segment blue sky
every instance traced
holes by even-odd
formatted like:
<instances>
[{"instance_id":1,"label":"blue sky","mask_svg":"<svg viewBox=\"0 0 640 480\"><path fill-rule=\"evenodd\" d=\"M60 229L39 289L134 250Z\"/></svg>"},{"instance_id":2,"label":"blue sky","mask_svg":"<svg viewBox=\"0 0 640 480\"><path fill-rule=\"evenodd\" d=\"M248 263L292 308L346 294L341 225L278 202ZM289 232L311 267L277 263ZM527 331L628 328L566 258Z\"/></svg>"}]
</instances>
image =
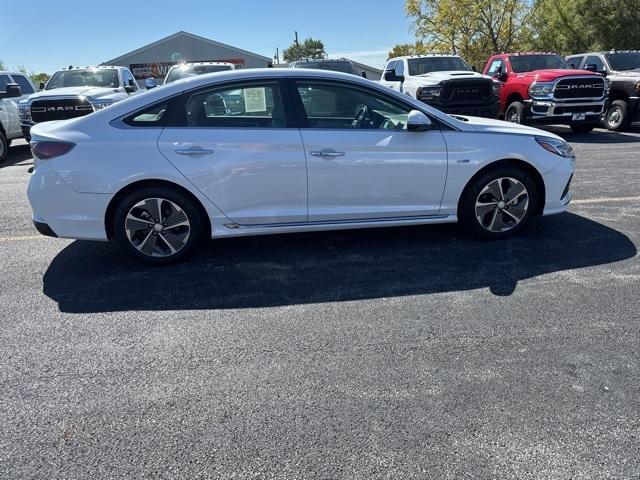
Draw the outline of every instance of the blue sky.
<instances>
[{"instance_id":1,"label":"blue sky","mask_svg":"<svg viewBox=\"0 0 640 480\"><path fill-rule=\"evenodd\" d=\"M274 56L276 45L281 51L292 42L296 29L301 40L309 36L322 40L330 56L345 56L380 68L393 44L411 42L410 22L404 14L403 0L389 0L382 2L371 0L323 0L311 2L303 0L247 0L221 1L111 0L104 2L68 0L57 1L31 0L25 3L6 0L0 8L0 58L9 69L22 64L30 71L51 73L68 65L94 65L116 57L178 31L183 30L270 57Z\"/></svg>"}]
</instances>

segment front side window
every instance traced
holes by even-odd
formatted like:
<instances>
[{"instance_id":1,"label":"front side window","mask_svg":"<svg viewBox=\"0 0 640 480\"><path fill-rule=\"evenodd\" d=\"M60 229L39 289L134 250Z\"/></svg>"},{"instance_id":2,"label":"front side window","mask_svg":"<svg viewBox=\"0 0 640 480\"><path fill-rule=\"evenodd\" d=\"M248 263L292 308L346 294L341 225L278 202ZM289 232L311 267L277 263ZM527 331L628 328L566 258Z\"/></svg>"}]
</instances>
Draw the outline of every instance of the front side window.
<instances>
[{"instance_id":1,"label":"front side window","mask_svg":"<svg viewBox=\"0 0 640 480\"><path fill-rule=\"evenodd\" d=\"M597 72L601 72L605 71L605 67L603 62L599 56L588 56L585 63L585 68L587 64L588 65L595 65L595 71Z\"/></svg>"},{"instance_id":2,"label":"front side window","mask_svg":"<svg viewBox=\"0 0 640 480\"><path fill-rule=\"evenodd\" d=\"M398 130L406 129L408 115L411 109L372 91L360 88L326 83L298 82L297 87L309 128L352 129L375 129Z\"/></svg>"},{"instance_id":3,"label":"front side window","mask_svg":"<svg viewBox=\"0 0 640 480\"><path fill-rule=\"evenodd\" d=\"M187 126L191 127L220 128L285 128L285 122L284 109L279 87L277 83L269 83L267 84L254 84L221 88L211 88L191 95L185 103L184 110Z\"/></svg>"},{"instance_id":4,"label":"front side window","mask_svg":"<svg viewBox=\"0 0 640 480\"><path fill-rule=\"evenodd\" d=\"M409 72L411 76L427 74L431 72L446 71L472 71L471 67L459 57L430 57L426 58L411 58L407 59Z\"/></svg>"},{"instance_id":5,"label":"front side window","mask_svg":"<svg viewBox=\"0 0 640 480\"><path fill-rule=\"evenodd\" d=\"M133 86L137 91L137 83L132 76L129 71L125 70L123 72L123 81L125 86Z\"/></svg>"},{"instance_id":6,"label":"front side window","mask_svg":"<svg viewBox=\"0 0 640 480\"><path fill-rule=\"evenodd\" d=\"M530 72L531 71L549 69L569 69L568 63L561 57L557 55L520 55L516 56L511 56L510 61L513 72L518 73Z\"/></svg>"},{"instance_id":7,"label":"front side window","mask_svg":"<svg viewBox=\"0 0 640 480\"><path fill-rule=\"evenodd\" d=\"M26 95L34 93L34 90L27 78L21 75L13 74L12 73L12 77L15 82L16 83L20 86L22 95Z\"/></svg>"},{"instance_id":8,"label":"front side window","mask_svg":"<svg viewBox=\"0 0 640 480\"><path fill-rule=\"evenodd\" d=\"M13 83L11 79L8 75L0 75L0 91L6 91L6 88L9 83Z\"/></svg>"},{"instance_id":9,"label":"front side window","mask_svg":"<svg viewBox=\"0 0 640 480\"><path fill-rule=\"evenodd\" d=\"M640 69L640 52L621 52L619 53L610 53L605 55L612 69L616 71L622 71L629 70Z\"/></svg>"},{"instance_id":10,"label":"front side window","mask_svg":"<svg viewBox=\"0 0 640 480\"><path fill-rule=\"evenodd\" d=\"M571 68L575 69L579 69L582 62L583 56L573 56L567 58L567 62Z\"/></svg>"},{"instance_id":11,"label":"front side window","mask_svg":"<svg viewBox=\"0 0 640 480\"><path fill-rule=\"evenodd\" d=\"M499 73L504 73L505 71L504 66L504 62L500 59L499 59L492 61L492 62L487 73L487 74L491 76L495 75Z\"/></svg>"},{"instance_id":12,"label":"front side window","mask_svg":"<svg viewBox=\"0 0 640 480\"><path fill-rule=\"evenodd\" d=\"M115 69L88 69L84 70L70 70L60 71L54 74L46 85L46 90L68 87L94 87L117 88L119 87L118 71Z\"/></svg>"}]
</instances>

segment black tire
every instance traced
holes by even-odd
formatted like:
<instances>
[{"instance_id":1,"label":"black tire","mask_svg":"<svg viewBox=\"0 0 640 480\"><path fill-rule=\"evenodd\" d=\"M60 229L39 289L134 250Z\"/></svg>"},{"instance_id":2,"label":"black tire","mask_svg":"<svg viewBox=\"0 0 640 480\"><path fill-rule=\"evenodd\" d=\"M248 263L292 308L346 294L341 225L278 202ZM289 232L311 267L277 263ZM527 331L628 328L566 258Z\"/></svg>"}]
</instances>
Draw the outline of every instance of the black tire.
<instances>
[{"instance_id":1,"label":"black tire","mask_svg":"<svg viewBox=\"0 0 640 480\"><path fill-rule=\"evenodd\" d=\"M159 264L167 264L176 262L183 259L191 253L199 241L203 239L205 222L200 211L189 196L180 191L165 187L146 187L131 193L122 199L116 207L113 219L113 230L115 238L119 245L137 259L148 263ZM161 203L163 212L158 218L144 217L154 220L160 220L159 224L166 223L174 213L184 213L189 224L187 236L183 241L174 241L179 236L170 234L174 240L173 247L166 241L161 239L168 238L165 231L155 233L153 226L147 226L148 230L145 231L141 228L137 230L128 229L126 221L128 214L140 203L148 199L164 199ZM156 237L150 239L155 245L151 254L143 253L139 248L144 248L142 238L148 236ZM143 206L134 211L143 213L140 218L151 211ZM180 249L173 253L168 252L169 249L173 250L176 244L181 245ZM180 211L173 209L171 204L178 207ZM138 247L134 245L137 240ZM149 206L153 205L149 201ZM173 233L178 233L175 229Z\"/></svg>"},{"instance_id":2,"label":"black tire","mask_svg":"<svg viewBox=\"0 0 640 480\"><path fill-rule=\"evenodd\" d=\"M9 143L6 138L6 137L4 133L0 128L0 162L4 161L7 158L8 154Z\"/></svg>"},{"instance_id":3,"label":"black tire","mask_svg":"<svg viewBox=\"0 0 640 480\"><path fill-rule=\"evenodd\" d=\"M581 122L579 123L571 123L570 126L571 130L575 133L582 134L591 132L592 130L598 126L598 123L588 122Z\"/></svg>"},{"instance_id":4,"label":"black tire","mask_svg":"<svg viewBox=\"0 0 640 480\"><path fill-rule=\"evenodd\" d=\"M534 181L529 173L523 169L512 166L499 166L480 175L471 181L464 190L459 202L458 213L459 222L468 232L477 237L489 240L498 240L507 238L516 234L526 227L534 213L537 205L538 193ZM498 179L514 179L526 188L526 208L524 204L525 200L524 196L519 197L518 203L511 205L512 211L526 210L520 221L504 231L491 231L486 228L476 214L476 203L484 189ZM499 209L501 218L505 218L509 222L509 214ZM509 190L504 192L506 196ZM486 214L491 216L490 211ZM509 187L509 182L505 181Z\"/></svg>"},{"instance_id":5,"label":"black tire","mask_svg":"<svg viewBox=\"0 0 640 480\"><path fill-rule=\"evenodd\" d=\"M630 126L632 122L629 105L625 100L617 100L612 102L605 114L604 120L604 124L607 129L611 131L617 131L619 132L627 130Z\"/></svg>"},{"instance_id":6,"label":"black tire","mask_svg":"<svg viewBox=\"0 0 640 480\"><path fill-rule=\"evenodd\" d=\"M529 123L527 117L527 111L526 107L521 101L515 101L509 104L505 112L505 121L512 123L518 123L516 124L526 125Z\"/></svg>"}]
</instances>

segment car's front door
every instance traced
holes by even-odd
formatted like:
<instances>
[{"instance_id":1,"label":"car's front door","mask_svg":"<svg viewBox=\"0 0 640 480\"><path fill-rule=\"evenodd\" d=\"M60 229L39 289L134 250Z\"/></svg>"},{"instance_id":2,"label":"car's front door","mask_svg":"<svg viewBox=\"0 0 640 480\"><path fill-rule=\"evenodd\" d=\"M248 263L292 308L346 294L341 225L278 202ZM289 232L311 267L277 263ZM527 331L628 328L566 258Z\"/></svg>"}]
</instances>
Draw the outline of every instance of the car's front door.
<instances>
[{"instance_id":1,"label":"car's front door","mask_svg":"<svg viewBox=\"0 0 640 480\"><path fill-rule=\"evenodd\" d=\"M283 99L283 82L274 80L213 86L184 94L173 115L169 126L164 129L159 139L159 148L168 160L213 202L228 218L240 225L258 225L307 222L307 172L301 137L290 110L285 111Z\"/></svg>"},{"instance_id":2,"label":"car's front door","mask_svg":"<svg viewBox=\"0 0 640 480\"><path fill-rule=\"evenodd\" d=\"M441 131L437 128L423 132L408 131L406 127L410 106L376 90L350 83L340 83L300 79L293 81L292 90L298 111L308 168L309 220L318 222L360 220L438 215L447 175L447 150Z\"/></svg>"}]
</instances>

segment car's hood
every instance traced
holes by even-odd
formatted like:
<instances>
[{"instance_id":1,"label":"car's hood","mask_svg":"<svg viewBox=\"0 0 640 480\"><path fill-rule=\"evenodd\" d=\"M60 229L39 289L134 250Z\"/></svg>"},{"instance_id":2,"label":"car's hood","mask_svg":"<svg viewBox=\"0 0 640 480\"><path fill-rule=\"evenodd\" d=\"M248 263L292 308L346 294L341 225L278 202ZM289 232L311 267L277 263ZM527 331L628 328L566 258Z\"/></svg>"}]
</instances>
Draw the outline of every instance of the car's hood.
<instances>
[{"instance_id":1,"label":"car's hood","mask_svg":"<svg viewBox=\"0 0 640 480\"><path fill-rule=\"evenodd\" d=\"M439 83L446 80L462 80L467 79L490 78L480 73L471 71L437 71L415 76L414 79L419 82L424 80L425 83Z\"/></svg>"},{"instance_id":2,"label":"car's hood","mask_svg":"<svg viewBox=\"0 0 640 480\"><path fill-rule=\"evenodd\" d=\"M117 89L113 88L80 86L78 87L66 87L40 91L33 94L29 97L29 100L39 99L49 97L72 96L81 96L93 98L101 98L110 96L121 92Z\"/></svg>"},{"instance_id":3,"label":"car's hood","mask_svg":"<svg viewBox=\"0 0 640 480\"><path fill-rule=\"evenodd\" d=\"M562 140L562 138L552 133L528 126L521 125L500 120L469 116L453 115L454 118L461 119L468 125L478 132L495 133L514 134L536 136L543 136L555 138Z\"/></svg>"},{"instance_id":4,"label":"car's hood","mask_svg":"<svg viewBox=\"0 0 640 480\"><path fill-rule=\"evenodd\" d=\"M632 70L630 70L619 71L612 73L613 76L622 77L640 77L640 68Z\"/></svg>"},{"instance_id":5,"label":"car's hood","mask_svg":"<svg viewBox=\"0 0 640 480\"><path fill-rule=\"evenodd\" d=\"M555 80L555 79L568 76L583 76L600 77L602 76L586 70L566 69L546 69L542 70L536 70L528 72L514 74L516 78L530 78L536 81L542 82Z\"/></svg>"}]
</instances>

